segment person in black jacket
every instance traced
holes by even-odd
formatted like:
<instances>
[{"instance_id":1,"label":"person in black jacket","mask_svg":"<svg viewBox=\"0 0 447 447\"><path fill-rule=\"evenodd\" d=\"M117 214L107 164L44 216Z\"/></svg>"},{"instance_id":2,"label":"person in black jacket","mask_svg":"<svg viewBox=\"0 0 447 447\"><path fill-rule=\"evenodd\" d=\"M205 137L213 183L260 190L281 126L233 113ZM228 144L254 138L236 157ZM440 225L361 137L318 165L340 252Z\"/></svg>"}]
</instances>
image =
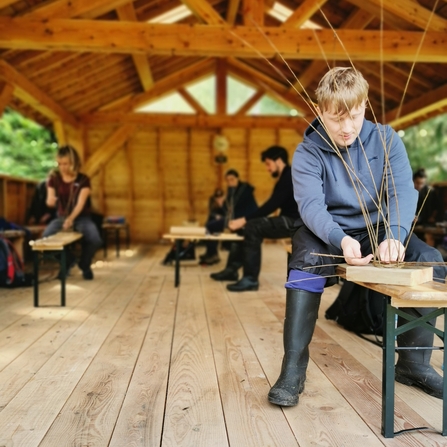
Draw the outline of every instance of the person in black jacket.
<instances>
[{"instance_id":1,"label":"person in black jacket","mask_svg":"<svg viewBox=\"0 0 447 447\"><path fill-rule=\"evenodd\" d=\"M248 214L255 212L258 208L254 195L254 187L248 183L240 181L238 171L231 169L225 173L225 179L228 185L227 194L222 209L223 216L217 215L215 220L209 220L206 224L207 231L211 234L223 232L231 220L240 218ZM206 241L206 253L200 257L200 263L206 265L211 265L220 261L217 250L218 245L218 241Z\"/></svg>"},{"instance_id":2,"label":"person in black jacket","mask_svg":"<svg viewBox=\"0 0 447 447\"><path fill-rule=\"evenodd\" d=\"M271 196L262 206L252 213L248 213L243 217L230 221L228 226L233 232L245 227L244 234L245 238L243 242L233 243L228 258L226 268L222 271L210 275L214 280L238 280L238 268L243 266L243 277L236 283L227 285L228 290L235 291L257 290L259 286L258 278L261 266L261 246L264 238L277 239L291 237L294 229L294 223L299 216L296 202L294 198L291 171L288 161L288 154L285 148L278 146L272 146L261 153L261 160L265 163L267 170L273 178L278 178ZM281 215L273 217L267 217L279 208Z\"/></svg>"}]
</instances>

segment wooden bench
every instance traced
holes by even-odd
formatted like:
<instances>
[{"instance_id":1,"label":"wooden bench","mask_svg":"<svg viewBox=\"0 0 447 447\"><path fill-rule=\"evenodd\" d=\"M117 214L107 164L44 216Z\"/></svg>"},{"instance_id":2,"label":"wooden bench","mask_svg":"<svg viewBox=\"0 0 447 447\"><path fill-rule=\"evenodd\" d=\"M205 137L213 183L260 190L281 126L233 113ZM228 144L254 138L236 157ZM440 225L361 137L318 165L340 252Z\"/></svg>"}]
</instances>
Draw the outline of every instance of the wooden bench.
<instances>
[{"instance_id":1,"label":"wooden bench","mask_svg":"<svg viewBox=\"0 0 447 447\"><path fill-rule=\"evenodd\" d=\"M102 224L102 233L104 245L104 257L107 258L107 251L108 233L113 231L115 236L116 256L119 257L120 255L120 231L123 230L126 236L126 248L129 249L130 243L130 228L128 222L120 223L112 223L106 222Z\"/></svg>"},{"instance_id":2,"label":"wooden bench","mask_svg":"<svg viewBox=\"0 0 447 447\"><path fill-rule=\"evenodd\" d=\"M168 239L176 243L175 252L176 255L175 260L175 287L178 287L180 283L180 260L179 255L181 248L181 244L182 240L197 241L201 240L210 241L240 241L244 240L243 236L232 233L206 234L206 227L198 227L174 226L170 228L170 233L163 235L163 239Z\"/></svg>"},{"instance_id":3,"label":"wooden bench","mask_svg":"<svg viewBox=\"0 0 447 447\"><path fill-rule=\"evenodd\" d=\"M433 332L445 341L444 336L447 332L447 284L430 281L411 286L372 283L356 281L348 277L347 279L369 289L379 292L385 296L385 320L383 336L382 394L382 435L386 438L392 438L398 433L394 432L395 359L395 350L404 348L396 348L396 337L416 327L423 327ZM444 373L443 386L443 402L442 435L447 436L447 378L447 374ZM433 307L438 309L420 317L415 317L405 312L404 308L413 308L417 307ZM440 315L444 315L444 331L440 330L427 323L432 319ZM347 265L343 264L337 267L336 273L341 277L346 279ZM395 323L397 315L408 321L397 329ZM444 348L443 364L447 366L447 353Z\"/></svg>"},{"instance_id":4,"label":"wooden bench","mask_svg":"<svg viewBox=\"0 0 447 447\"><path fill-rule=\"evenodd\" d=\"M29 242L33 252L34 276L34 306L39 308L39 292L38 288L39 280L39 252L43 256L47 254L54 258L56 253L61 255L60 262L61 267L60 271L61 291L61 306L66 306L66 294L65 290L66 276L66 254L64 248L69 245L79 240L84 236L80 233L71 231L66 232L62 231L50 236Z\"/></svg>"}]
</instances>

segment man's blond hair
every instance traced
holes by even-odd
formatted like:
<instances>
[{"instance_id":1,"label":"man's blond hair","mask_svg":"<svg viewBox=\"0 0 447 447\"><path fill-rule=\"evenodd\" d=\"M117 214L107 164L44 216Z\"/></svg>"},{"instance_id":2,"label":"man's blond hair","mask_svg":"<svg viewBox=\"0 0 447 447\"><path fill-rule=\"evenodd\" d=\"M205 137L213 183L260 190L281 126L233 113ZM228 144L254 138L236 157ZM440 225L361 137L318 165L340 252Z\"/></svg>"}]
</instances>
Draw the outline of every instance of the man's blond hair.
<instances>
[{"instance_id":1,"label":"man's blond hair","mask_svg":"<svg viewBox=\"0 0 447 447\"><path fill-rule=\"evenodd\" d=\"M343 114L353 109L362 105L367 100L369 85L360 72L350 67L334 67L326 73L320 81L315 93L317 98L318 106L321 111L325 111L334 112L338 114Z\"/></svg>"}]
</instances>

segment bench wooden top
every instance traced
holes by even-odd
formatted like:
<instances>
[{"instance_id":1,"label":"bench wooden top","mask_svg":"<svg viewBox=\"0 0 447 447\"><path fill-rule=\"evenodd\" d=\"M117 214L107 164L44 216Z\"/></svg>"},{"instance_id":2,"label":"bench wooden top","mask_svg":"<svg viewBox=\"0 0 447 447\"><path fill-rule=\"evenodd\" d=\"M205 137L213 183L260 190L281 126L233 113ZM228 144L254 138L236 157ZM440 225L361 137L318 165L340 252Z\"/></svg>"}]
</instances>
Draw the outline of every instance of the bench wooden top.
<instances>
[{"instance_id":1,"label":"bench wooden top","mask_svg":"<svg viewBox=\"0 0 447 447\"><path fill-rule=\"evenodd\" d=\"M58 250L63 250L64 246L72 243L82 238L83 237L82 233L70 231L65 232L59 232L53 235L33 241L29 241L33 251Z\"/></svg>"},{"instance_id":2,"label":"bench wooden top","mask_svg":"<svg viewBox=\"0 0 447 447\"><path fill-rule=\"evenodd\" d=\"M240 241L244 240L244 237L239 235L230 233L210 234L174 234L171 233L162 235L163 239L175 240L179 239L192 240L205 240L226 241Z\"/></svg>"},{"instance_id":3,"label":"bench wooden top","mask_svg":"<svg viewBox=\"0 0 447 447\"><path fill-rule=\"evenodd\" d=\"M379 284L366 282L352 281L367 288L391 297L391 304L395 307L447 307L447 284L432 281L424 282L424 283L412 286L384 284ZM346 266L342 264L337 267L336 272L341 278L346 278Z\"/></svg>"},{"instance_id":4,"label":"bench wooden top","mask_svg":"<svg viewBox=\"0 0 447 447\"><path fill-rule=\"evenodd\" d=\"M15 230L5 230L0 232L0 236L1 235L7 238L19 238L24 236L25 235L25 231L23 230L17 230L13 229Z\"/></svg>"}]
</instances>

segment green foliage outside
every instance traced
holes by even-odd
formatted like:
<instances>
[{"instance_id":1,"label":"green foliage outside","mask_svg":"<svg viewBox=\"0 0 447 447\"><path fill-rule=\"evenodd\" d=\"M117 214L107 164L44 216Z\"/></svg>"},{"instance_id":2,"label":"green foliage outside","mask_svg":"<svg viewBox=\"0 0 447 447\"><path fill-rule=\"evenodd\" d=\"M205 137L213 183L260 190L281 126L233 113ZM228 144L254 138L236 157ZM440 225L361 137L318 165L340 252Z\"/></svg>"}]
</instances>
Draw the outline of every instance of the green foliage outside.
<instances>
[{"instance_id":1,"label":"green foliage outside","mask_svg":"<svg viewBox=\"0 0 447 447\"><path fill-rule=\"evenodd\" d=\"M402 138L407 149L411 165L414 171L420 168L425 168L430 183L437 181L447 181L447 114L443 114L411 127L405 130Z\"/></svg>"},{"instance_id":2,"label":"green foliage outside","mask_svg":"<svg viewBox=\"0 0 447 447\"><path fill-rule=\"evenodd\" d=\"M49 170L55 166L55 154L57 145L50 131L12 110L7 109L2 116L0 120L0 173L8 175L38 180L46 179Z\"/></svg>"}]
</instances>

